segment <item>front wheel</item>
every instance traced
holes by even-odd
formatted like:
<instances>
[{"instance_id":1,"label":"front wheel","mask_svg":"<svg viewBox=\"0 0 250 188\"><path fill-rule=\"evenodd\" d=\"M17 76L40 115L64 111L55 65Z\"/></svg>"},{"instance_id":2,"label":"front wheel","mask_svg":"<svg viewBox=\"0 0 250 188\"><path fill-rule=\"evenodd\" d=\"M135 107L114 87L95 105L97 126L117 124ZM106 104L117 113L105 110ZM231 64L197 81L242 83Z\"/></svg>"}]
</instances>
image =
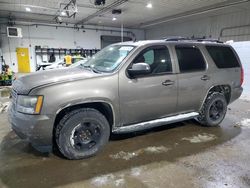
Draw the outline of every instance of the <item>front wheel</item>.
<instances>
[{"instance_id":1,"label":"front wheel","mask_svg":"<svg viewBox=\"0 0 250 188\"><path fill-rule=\"evenodd\" d=\"M110 134L110 127L108 122L104 115L98 111L90 108L84 109L78 109L70 112L64 116L56 128L56 142L60 151L66 158L71 159L80 159L89 157L94 155L108 142Z\"/></svg>"},{"instance_id":2,"label":"front wheel","mask_svg":"<svg viewBox=\"0 0 250 188\"><path fill-rule=\"evenodd\" d=\"M224 95L220 93L216 92L211 94L207 97L207 98L201 110L200 114L196 120L201 124L205 126L216 126L220 124L223 120L226 114L227 110L227 102Z\"/></svg>"}]
</instances>

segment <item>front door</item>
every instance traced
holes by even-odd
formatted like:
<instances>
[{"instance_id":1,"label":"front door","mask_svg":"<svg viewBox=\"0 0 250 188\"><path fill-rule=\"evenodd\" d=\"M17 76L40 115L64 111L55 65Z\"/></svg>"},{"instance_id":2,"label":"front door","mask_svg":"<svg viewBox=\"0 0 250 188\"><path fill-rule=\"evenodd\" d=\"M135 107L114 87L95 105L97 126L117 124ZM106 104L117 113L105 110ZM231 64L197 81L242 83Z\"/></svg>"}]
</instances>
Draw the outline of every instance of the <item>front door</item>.
<instances>
[{"instance_id":1,"label":"front door","mask_svg":"<svg viewBox=\"0 0 250 188\"><path fill-rule=\"evenodd\" d=\"M18 72L23 73L29 73L30 71L30 67L29 52L28 48L16 48L17 57L18 67Z\"/></svg>"},{"instance_id":2,"label":"front door","mask_svg":"<svg viewBox=\"0 0 250 188\"><path fill-rule=\"evenodd\" d=\"M172 74L172 64L168 48L165 46L153 46L143 50L133 61L129 68L134 64L143 62L149 64L151 69L151 74L143 75L139 77L135 78L131 78L121 71L119 79L120 108L122 124L125 125L142 122L168 116L169 115L176 113L177 97L177 76L174 74Z\"/></svg>"}]
</instances>

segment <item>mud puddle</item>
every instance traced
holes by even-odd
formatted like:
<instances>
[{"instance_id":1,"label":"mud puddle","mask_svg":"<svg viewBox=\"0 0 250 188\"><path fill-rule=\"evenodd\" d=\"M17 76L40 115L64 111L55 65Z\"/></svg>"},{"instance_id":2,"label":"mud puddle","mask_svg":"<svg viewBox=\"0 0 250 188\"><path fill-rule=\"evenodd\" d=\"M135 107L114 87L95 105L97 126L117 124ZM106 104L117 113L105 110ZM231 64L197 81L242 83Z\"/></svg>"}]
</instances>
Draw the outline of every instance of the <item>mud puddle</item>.
<instances>
[{"instance_id":1,"label":"mud puddle","mask_svg":"<svg viewBox=\"0 0 250 188\"><path fill-rule=\"evenodd\" d=\"M0 88L0 97L5 98L9 98L10 96L11 89L6 87L2 88Z\"/></svg>"}]
</instances>

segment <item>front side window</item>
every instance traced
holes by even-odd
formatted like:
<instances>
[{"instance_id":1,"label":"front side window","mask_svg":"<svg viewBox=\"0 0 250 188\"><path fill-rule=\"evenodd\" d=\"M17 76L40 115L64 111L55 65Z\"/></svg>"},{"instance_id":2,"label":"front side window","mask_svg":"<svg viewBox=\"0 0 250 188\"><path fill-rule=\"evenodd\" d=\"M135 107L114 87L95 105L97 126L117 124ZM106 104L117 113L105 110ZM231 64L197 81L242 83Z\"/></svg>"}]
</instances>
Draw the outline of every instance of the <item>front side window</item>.
<instances>
[{"instance_id":1,"label":"front side window","mask_svg":"<svg viewBox=\"0 0 250 188\"><path fill-rule=\"evenodd\" d=\"M135 47L136 46L122 45L113 45L105 48L96 54L89 60L84 64L83 63L83 67L89 67L99 72L113 72L121 63Z\"/></svg>"},{"instance_id":2,"label":"front side window","mask_svg":"<svg viewBox=\"0 0 250 188\"><path fill-rule=\"evenodd\" d=\"M154 46L156 47L151 47L144 50L137 56L133 62L133 64L140 63L147 63L150 67L151 71L151 75L155 74L166 73L172 72L172 67L170 55L168 50L166 46Z\"/></svg>"},{"instance_id":3,"label":"front side window","mask_svg":"<svg viewBox=\"0 0 250 188\"><path fill-rule=\"evenodd\" d=\"M200 71L204 71L206 68L206 64L202 55L199 49L193 46L176 46L175 48L179 64L179 68L181 73L190 72Z\"/></svg>"}]
</instances>

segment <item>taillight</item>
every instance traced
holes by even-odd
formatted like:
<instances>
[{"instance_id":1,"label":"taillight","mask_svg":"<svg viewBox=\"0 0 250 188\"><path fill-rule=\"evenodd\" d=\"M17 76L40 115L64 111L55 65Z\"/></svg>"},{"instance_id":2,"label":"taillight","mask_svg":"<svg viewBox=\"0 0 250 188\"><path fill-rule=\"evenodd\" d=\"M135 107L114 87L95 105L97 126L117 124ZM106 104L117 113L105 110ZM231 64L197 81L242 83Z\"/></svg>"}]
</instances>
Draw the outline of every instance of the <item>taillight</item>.
<instances>
[{"instance_id":1,"label":"taillight","mask_svg":"<svg viewBox=\"0 0 250 188\"><path fill-rule=\"evenodd\" d=\"M244 81L244 70L242 66L241 68L241 74L240 83L241 87Z\"/></svg>"}]
</instances>

